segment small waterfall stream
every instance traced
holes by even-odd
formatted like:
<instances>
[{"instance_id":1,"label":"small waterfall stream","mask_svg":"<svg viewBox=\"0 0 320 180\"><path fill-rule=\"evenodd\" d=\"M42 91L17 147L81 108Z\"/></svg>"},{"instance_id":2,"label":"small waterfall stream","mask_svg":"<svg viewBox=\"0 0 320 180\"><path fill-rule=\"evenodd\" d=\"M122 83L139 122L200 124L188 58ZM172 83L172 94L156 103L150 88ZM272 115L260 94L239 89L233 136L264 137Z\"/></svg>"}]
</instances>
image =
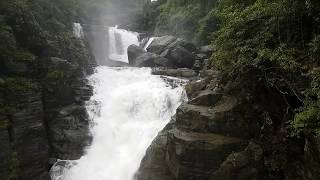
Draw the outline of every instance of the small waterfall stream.
<instances>
[{"instance_id":1,"label":"small waterfall stream","mask_svg":"<svg viewBox=\"0 0 320 180\"><path fill-rule=\"evenodd\" d=\"M75 161L61 161L51 168L51 176L52 180L132 180L148 147L161 129L168 123L178 107L186 98L185 92L183 87L184 81L177 79L173 79L169 82L159 76L151 75L151 68L114 68L101 66L96 69L96 73L88 78L91 84L94 88L95 93L87 105L87 109L90 117L93 123L91 130L93 137L93 141L83 157ZM121 48L127 47L131 44L137 43L136 38L133 38L133 33L115 28L108 32L115 35L115 39L109 41L120 41L122 44ZM111 48L115 55L119 55L119 60L124 60L127 53L115 46ZM116 38L117 34L120 37ZM116 42L114 44L120 43Z\"/></svg>"},{"instance_id":2,"label":"small waterfall stream","mask_svg":"<svg viewBox=\"0 0 320 180\"><path fill-rule=\"evenodd\" d=\"M127 49L131 44L139 45L138 34L139 33L129 31L122 29L118 29L118 27L116 26L114 27L109 27L109 57L111 60L124 62L127 63L128 63Z\"/></svg>"}]
</instances>

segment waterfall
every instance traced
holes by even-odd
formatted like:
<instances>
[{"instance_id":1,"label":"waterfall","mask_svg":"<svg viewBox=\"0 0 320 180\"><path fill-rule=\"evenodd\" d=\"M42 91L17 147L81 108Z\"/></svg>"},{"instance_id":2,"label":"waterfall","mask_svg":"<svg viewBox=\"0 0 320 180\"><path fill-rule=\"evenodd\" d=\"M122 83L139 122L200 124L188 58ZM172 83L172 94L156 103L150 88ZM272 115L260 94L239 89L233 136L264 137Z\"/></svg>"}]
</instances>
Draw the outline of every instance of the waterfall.
<instances>
[{"instance_id":1,"label":"waterfall","mask_svg":"<svg viewBox=\"0 0 320 180\"><path fill-rule=\"evenodd\" d=\"M131 44L139 45L138 34L139 33L129 31L122 29L118 29L118 27L116 26L114 27L110 27L109 30L109 57L111 60L120 61L127 63L128 63L127 49Z\"/></svg>"},{"instance_id":2,"label":"waterfall","mask_svg":"<svg viewBox=\"0 0 320 180\"><path fill-rule=\"evenodd\" d=\"M75 161L59 161L51 170L51 174L52 180L132 180L148 147L161 129L169 122L170 118L174 115L177 108L186 98L182 80L172 79L176 84L173 85L159 76L151 75L151 69L147 68L113 68L101 66L97 68L97 72L89 78L90 83L94 86L95 92L87 106L87 109L94 125L91 130L93 137L92 145L87 149L87 153L81 158Z\"/></svg>"},{"instance_id":3,"label":"waterfall","mask_svg":"<svg viewBox=\"0 0 320 180\"><path fill-rule=\"evenodd\" d=\"M84 35L83 30L83 29L80 23L74 23L73 26L73 32L75 37L82 39Z\"/></svg>"},{"instance_id":4,"label":"waterfall","mask_svg":"<svg viewBox=\"0 0 320 180\"><path fill-rule=\"evenodd\" d=\"M148 42L145 44L144 49L145 50L147 51L147 49L153 41L153 40L156 38L152 37L150 38L149 38Z\"/></svg>"}]
</instances>

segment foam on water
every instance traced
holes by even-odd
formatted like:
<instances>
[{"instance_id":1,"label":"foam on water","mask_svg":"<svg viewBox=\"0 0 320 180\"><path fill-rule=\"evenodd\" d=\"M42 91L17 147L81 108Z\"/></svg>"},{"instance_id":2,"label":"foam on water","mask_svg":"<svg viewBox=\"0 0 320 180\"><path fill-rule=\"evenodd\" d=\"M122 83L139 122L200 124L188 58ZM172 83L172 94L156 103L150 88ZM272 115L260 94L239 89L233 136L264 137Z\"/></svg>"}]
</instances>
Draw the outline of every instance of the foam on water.
<instances>
[{"instance_id":1,"label":"foam on water","mask_svg":"<svg viewBox=\"0 0 320 180\"><path fill-rule=\"evenodd\" d=\"M151 75L151 70L148 68L120 68L98 67L96 73L92 75L89 79L94 88L95 92L87 106L89 114L92 119L94 124L91 130L93 137L92 145L88 149L86 154L81 159L74 161L59 162L51 169L51 175L53 180L132 180L148 147L157 134L169 121L172 115L174 115L177 108L186 98L183 86L178 83L178 86L169 85L165 80L158 76Z\"/></svg>"}]
</instances>

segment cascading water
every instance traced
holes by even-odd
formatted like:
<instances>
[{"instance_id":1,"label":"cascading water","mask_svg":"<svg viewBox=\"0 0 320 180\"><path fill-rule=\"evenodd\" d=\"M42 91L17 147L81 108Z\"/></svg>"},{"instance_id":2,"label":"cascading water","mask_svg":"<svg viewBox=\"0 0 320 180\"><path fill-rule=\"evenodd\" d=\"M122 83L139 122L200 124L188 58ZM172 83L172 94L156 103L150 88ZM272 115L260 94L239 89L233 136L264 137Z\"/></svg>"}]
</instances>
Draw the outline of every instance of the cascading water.
<instances>
[{"instance_id":1,"label":"cascading water","mask_svg":"<svg viewBox=\"0 0 320 180\"><path fill-rule=\"evenodd\" d=\"M116 26L114 27L109 27L109 58L112 60L117 61L121 61L127 63L128 63L127 47L128 48L131 44L139 45L138 34L139 33L129 31L122 29L118 29L118 27Z\"/></svg>"},{"instance_id":2,"label":"cascading water","mask_svg":"<svg viewBox=\"0 0 320 180\"><path fill-rule=\"evenodd\" d=\"M83 38L84 35L83 30L83 29L80 23L74 23L73 26L73 32L75 37L79 38Z\"/></svg>"},{"instance_id":3,"label":"cascading water","mask_svg":"<svg viewBox=\"0 0 320 180\"><path fill-rule=\"evenodd\" d=\"M98 67L96 73L92 75L89 79L95 89L95 93L87 107L90 116L95 124L92 128L93 140L92 145L87 149L87 154L77 161L69 162L64 167L57 165L52 168L51 175L53 180L132 180L134 175L138 168L147 148L160 130L167 124L179 105L186 97L182 85L183 81L175 80L179 86L168 85L168 82L159 76L151 75L151 69L147 68L120 68Z\"/></svg>"},{"instance_id":4,"label":"cascading water","mask_svg":"<svg viewBox=\"0 0 320 180\"><path fill-rule=\"evenodd\" d=\"M145 44L144 49L146 52L147 50L147 49L153 41L153 40L156 38L152 37L150 38L149 38L148 42Z\"/></svg>"},{"instance_id":5,"label":"cascading water","mask_svg":"<svg viewBox=\"0 0 320 180\"><path fill-rule=\"evenodd\" d=\"M185 82L182 80L171 78L169 81L159 76L151 75L151 68L114 68L101 66L96 68L96 73L88 78L95 92L91 99L87 104L87 110L93 123L91 130L93 141L91 145L87 150L85 155L78 160L72 161L65 160L57 162L51 169L51 180L132 180L148 147L159 131L169 122L170 118L174 115L177 108L186 98L183 86ZM112 27L109 31L110 56L116 58L115 60L123 61L127 60L127 47L132 44L139 44L136 33Z\"/></svg>"}]
</instances>

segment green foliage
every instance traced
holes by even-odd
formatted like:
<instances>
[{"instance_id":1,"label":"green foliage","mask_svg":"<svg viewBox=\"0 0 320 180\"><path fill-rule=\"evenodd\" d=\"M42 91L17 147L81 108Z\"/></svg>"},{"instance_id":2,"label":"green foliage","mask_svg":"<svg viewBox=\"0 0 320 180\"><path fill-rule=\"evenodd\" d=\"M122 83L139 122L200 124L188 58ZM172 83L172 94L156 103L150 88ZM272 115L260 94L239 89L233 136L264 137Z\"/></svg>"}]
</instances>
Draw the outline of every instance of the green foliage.
<instances>
[{"instance_id":1,"label":"green foliage","mask_svg":"<svg viewBox=\"0 0 320 180\"><path fill-rule=\"evenodd\" d=\"M310 129L320 129L320 123L319 82L320 34L319 16L320 9L319 2L315 1L273 0L272 1L262 0L243 1L241 0L226 0L219 3L209 19L218 19L219 23L219 29L213 35L213 45L217 50L212 56L212 65L221 70L231 78L236 78L239 84L247 83L240 78L249 74L254 77L250 83L263 85L267 88L276 90L283 98L288 109L299 111L294 117L288 116L284 121L291 121L293 128L301 132Z\"/></svg>"},{"instance_id":2,"label":"green foliage","mask_svg":"<svg viewBox=\"0 0 320 180\"><path fill-rule=\"evenodd\" d=\"M147 2L144 9L144 16L141 18L143 23L142 23L146 30L153 32L157 35L163 35L170 34L185 38L190 40L194 40L198 42L197 38L194 39L196 32L201 31L197 34L205 34L204 30L207 28L210 29L214 29L215 26L211 27L212 21L205 19L201 21L214 6L216 1L208 0L164 0L157 2ZM200 25L202 29L199 31Z\"/></svg>"},{"instance_id":3,"label":"green foliage","mask_svg":"<svg viewBox=\"0 0 320 180\"><path fill-rule=\"evenodd\" d=\"M312 77L313 79L311 84L311 88L307 90L305 94L306 94L305 106L301 108L299 113L296 114L294 120L293 125L296 129L301 130L315 130L320 129L320 71L318 70L314 70L316 71L312 73Z\"/></svg>"}]
</instances>

